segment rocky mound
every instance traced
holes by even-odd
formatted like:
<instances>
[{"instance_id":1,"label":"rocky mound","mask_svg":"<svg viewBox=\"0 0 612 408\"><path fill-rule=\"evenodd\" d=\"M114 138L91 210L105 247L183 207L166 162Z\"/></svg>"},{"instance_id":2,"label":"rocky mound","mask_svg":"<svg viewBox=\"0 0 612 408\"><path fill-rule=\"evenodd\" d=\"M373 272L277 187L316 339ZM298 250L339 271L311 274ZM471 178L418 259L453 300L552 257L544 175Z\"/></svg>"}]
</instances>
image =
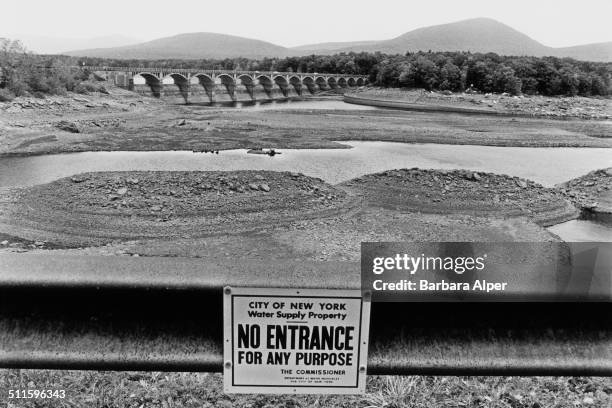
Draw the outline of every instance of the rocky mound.
<instances>
[{"instance_id":1,"label":"rocky mound","mask_svg":"<svg viewBox=\"0 0 612 408\"><path fill-rule=\"evenodd\" d=\"M556 187L571 201L578 207L593 213L612 215L612 168L607 168L593 171L585 175L561 184Z\"/></svg>"},{"instance_id":2,"label":"rocky mound","mask_svg":"<svg viewBox=\"0 0 612 408\"><path fill-rule=\"evenodd\" d=\"M571 203L564 199L561 193L554 189L548 189L532 181L509 176L461 170L446 171L442 170L425 170L414 168L387 171L368 175L345 182L341 186L364 198L368 205L404 211L445 214L465 214L498 217L526 217L543 226L551 225L577 217L577 210Z\"/></svg>"},{"instance_id":3,"label":"rocky mound","mask_svg":"<svg viewBox=\"0 0 612 408\"><path fill-rule=\"evenodd\" d=\"M16 236L80 246L111 241L115 239L178 238L200 237L218 233L231 233L271 227L293 220L335 214L345 206L347 197L346 193L317 179L295 173L260 171L237 171L233 172L114 172L86 173L14 192L11 197L0 201L0 231Z\"/></svg>"}]
</instances>

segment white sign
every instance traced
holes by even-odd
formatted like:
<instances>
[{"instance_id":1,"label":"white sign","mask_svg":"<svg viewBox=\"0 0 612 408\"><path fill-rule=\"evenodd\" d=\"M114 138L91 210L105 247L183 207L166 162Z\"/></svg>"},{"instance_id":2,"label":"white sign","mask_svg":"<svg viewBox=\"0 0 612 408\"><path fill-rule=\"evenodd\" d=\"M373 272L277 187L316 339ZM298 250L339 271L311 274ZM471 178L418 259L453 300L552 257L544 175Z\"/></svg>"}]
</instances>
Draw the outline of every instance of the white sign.
<instances>
[{"instance_id":1,"label":"white sign","mask_svg":"<svg viewBox=\"0 0 612 408\"><path fill-rule=\"evenodd\" d=\"M361 290L280 289L262 288L228 288L224 288L224 389L226 393L356 394L364 392L366 379L370 305L370 299L362 299Z\"/></svg>"}]
</instances>

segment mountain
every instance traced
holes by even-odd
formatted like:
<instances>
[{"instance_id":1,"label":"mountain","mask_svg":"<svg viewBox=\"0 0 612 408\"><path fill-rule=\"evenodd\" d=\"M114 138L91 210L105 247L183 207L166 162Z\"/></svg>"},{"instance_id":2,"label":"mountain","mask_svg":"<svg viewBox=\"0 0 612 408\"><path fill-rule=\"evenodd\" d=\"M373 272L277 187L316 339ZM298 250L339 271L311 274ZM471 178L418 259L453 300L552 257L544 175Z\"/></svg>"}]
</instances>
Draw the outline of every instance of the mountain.
<instances>
[{"instance_id":1,"label":"mountain","mask_svg":"<svg viewBox=\"0 0 612 408\"><path fill-rule=\"evenodd\" d=\"M553 48L555 56L565 57L569 57L580 60L612 62L612 41L610 42L606 42L582 45L570 47Z\"/></svg>"},{"instance_id":2,"label":"mountain","mask_svg":"<svg viewBox=\"0 0 612 408\"><path fill-rule=\"evenodd\" d=\"M128 46L108 48L87 49L67 52L66 55L111 58L140 59L193 59L247 57L247 58L280 57L286 56L290 53L287 48L263 41L241 37L222 34L201 32L182 34Z\"/></svg>"},{"instance_id":3,"label":"mountain","mask_svg":"<svg viewBox=\"0 0 612 408\"><path fill-rule=\"evenodd\" d=\"M315 44L308 46L308 54L332 54L342 52L357 52L366 51L370 52L397 53L403 54L407 52L424 51L453 51L492 52L503 55L555 56L562 57L570 57L583 60L600 61L612 61L612 42L584 45L572 47L556 48L546 46L518 31L504 24L492 19L484 18L476 18L457 22L415 29L392 39L361 44L349 43L333 43L335 47L331 48L326 44ZM300 53L300 48L293 48L293 52Z\"/></svg>"},{"instance_id":4,"label":"mountain","mask_svg":"<svg viewBox=\"0 0 612 408\"><path fill-rule=\"evenodd\" d=\"M370 51L379 51L387 53L404 53L408 51L454 51L493 52L505 55L542 55L546 47L522 33L504 24L491 19L483 18L477 18L468 20L416 29L389 40L382 41L363 47L357 47L359 50ZM348 47L352 50L356 47Z\"/></svg>"},{"instance_id":5,"label":"mountain","mask_svg":"<svg viewBox=\"0 0 612 408\"><path fill-rule=\"evenodd\" d=\"M7 37L19 40L30 51L41 54L56 54L76 49L87 48L102 48L123 46L131 44L135 44L141 42L141 40L120 35L113 35L98 37L83 39L85 38L64 38L58 37L21 34Z\"/></svg>"},{"instance_id":6,"label":"mountain","mask_svg":"<svg viewBox=\"0 0 612 408\"><path fill-rule=\"evenodd\" d=\"M378 41L357 41L353 42L330 42L324 43L303 45L290 48L291 54L294 55L309 55L315 53L319 53L319 54L323 51L337 52L337 50L343 49L349 47L362 47L372 45L378 43Z\"/></svg>"},{"instance_id":7,"label":"mountain","mask_svg":"<svg viewBox=\"0 0 612 408\"><path fill-rule=\"evenodd\" d=\"M295 56L316 54L325 55L347 52L358 52L362 51L404 54L409 51L453 51L492 52L503 55L518 55L570 57L583 60L612 62L612 42L601 43L559 48L548 47L520 32L496 20L485 18L476 18L457 22L415 29L392 39L379 41L332 42L287 48L266 42L242 37L211 33L196 33L182 34L133 45L108 48L92 48L68 52L67 55L133 59L166 59L170 58L191 59L244 57L253 58Z\"/></svg>"}]
</instances>

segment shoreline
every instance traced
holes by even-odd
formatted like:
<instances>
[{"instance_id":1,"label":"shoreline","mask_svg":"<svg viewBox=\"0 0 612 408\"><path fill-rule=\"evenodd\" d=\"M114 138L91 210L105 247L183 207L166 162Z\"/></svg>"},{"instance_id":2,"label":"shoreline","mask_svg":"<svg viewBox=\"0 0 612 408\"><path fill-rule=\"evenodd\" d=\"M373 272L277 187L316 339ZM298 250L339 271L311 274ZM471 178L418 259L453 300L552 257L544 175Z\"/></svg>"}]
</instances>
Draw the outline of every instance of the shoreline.
<instances>
[{"instance_id":1,"label":"shoreline","mask_svg":"<svg viewBox=\"0 0 612 408\"><path fill-rule=\"evenodd\" d=\"M336 143L350 140L413 143L517 147L591 147L612 148L612 126L605 121L569 118L563 120L531 117L520 120L504 115L493 116L458 113L404 111L395 109L282 109L282 102L277 109L258 109L189 105L177 105L122 90L111 89L111 95L70 95L66 97L55 97L27 104L28 108L13 112L6 103L0 103L0 158L91 151L132 151L221 150L258 148L293 149L344 148ZM311 100L340 100L339 95Z\"/></svg>"},{"instance_id":2,"label":"shoreline","mask_svg":"<svg viewBox=\"0 0 612 408\"><path fill-rule=\"evenodd\" d=\"M507 117L560 120L583 120L606 121L612 120L612 98L600 98L572 97L513 96L506 94L455 93L447 91L441 92L399 88L371 88L350 93L344 95L344 102L370 106L412 111L437 112L473 115L487 115L501 117ZM586 109L581 106L588 105Z\"/></svg>"},{"instance_id":3,"label":"shoreline","mask_svg":"<svg viewBox=\"0 0 612 408\"><path fill-rule=\"evenodd\" d=\"M440 141L416 141L375 139L354 137L354 138L344 140L340 139L325 139L327 143L315 144L311 146L283 147L278 148L272 147L282 154L282 150L332 150L353 149L354 147L348 144L350 142L369 142L392 143L399 143L417 145L426 145L430 144L435 145L458 146L477 146L503 148L542 149L563 149L561 148L593 149L612 148L612 147L588 145L585 146L575 145L570 146L560 145L551 146L547 145L535 145L493 144L455 143ZM103 149L72 150L52 151L12 152L0 153L0 159L7 158L21 158L52 155L63 155L83 153L145 153L182 152L198 154L212 153L212 149L220 152L227 151L249 150L262 148L266 149L269 147L245 147L239 146L235 147L227 146L225 147L216 147L206 150L182 149L131 149L127 150Z\"/></svg>"}]
</instances>

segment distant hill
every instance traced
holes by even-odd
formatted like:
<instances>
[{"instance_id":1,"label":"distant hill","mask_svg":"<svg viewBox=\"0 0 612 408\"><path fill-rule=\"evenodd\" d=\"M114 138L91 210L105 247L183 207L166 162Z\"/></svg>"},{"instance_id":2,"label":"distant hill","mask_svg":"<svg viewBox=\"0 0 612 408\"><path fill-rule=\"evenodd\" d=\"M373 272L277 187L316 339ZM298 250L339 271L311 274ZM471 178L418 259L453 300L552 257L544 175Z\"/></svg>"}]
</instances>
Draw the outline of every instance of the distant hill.
<instances>
[{"instance_id":1,"label":"distant hill","mask_svg":"<svg viewBox=\"0 0 612 408\"><path fill-rule=\"evenodd\" d=\"M612 62L612 41L610 42L597 43L575 46L571 47L553 48L554 53L553 55L561 57L569 57L580 60Z\"/></svg>"},{"instance_id":2,"label":"distant hill","mask_svg":"<svg viewBox=\"0 0 612 408\"><path fill-rule=\"evenodd\" d=\"M244 57L253 58L295 56L315 54L326 55L352 51L357 52L364 51L403 54L407 52L426 51L453 51L492 52L503 55L518 55L570 57L583 60L612 62L612 42L601 43L559 48L548 47L520 32L496 20L485 18L477 18L446 24L438 25L416 29L389 40L378 41L334 42L304 45L299 47L287 48L259 40L214 33L198 33L182 34L133 45L120 47L87 49L67 52L68 55L97 57L135 59L165 59L170 58L191 59Z\"/></svg>"},{"instance_id":3,"label":"distant hill","mask_svg":"<svg viewBox=\"0 0 612 408\"><path fill-rule=\"evenodd\" d=\"M315 44L311 44L294 47L290 48L291 55L307 55L319 53L319 54L323 51L334 53L338 50L343 49L349 47L363 47L371 45L378 43L378 41L357 41L353 42L332 42Z\"/></svg>"},{"instance_id":4,"label":"distant hill","mask_svg":"<svg viewBox=\"0 0 612 408\"><path fill-rule=\"evenodd\" d=\"M612 61L612 42L584 45L572 47L556 48L546 46L518 31L504 24L492 19L484 18L477 18L451 23L421 28L413 30L392 39L381 41L358 44L352 43L334 43L334 47L330 48L327 44L314 44L308 46L308 54L331 54L341 52L361 51L405 54L406 52L427 51L453 51L492 52L502 55L518 55L570 57L583 60L600 61ZM300 52L300 47L291 49L296 52Z\"/></svg>"},{"instance_id":5,"label":"distant hill","mask_svg":"<svg viewBox=\"0 0 612 408\"><path fill-rule=\"evenodd\" d=\"M20 34L9 37L19 40L30 51L41 54L55 54L65 52L69 50L84 48L102 48L124 46L141 42L142 40L137 39L120 35L112 35L90 38L67 38L48 36Z\"/></svg>"},{"instance_id":6,"label":"distant hill","mask_svg":"<svg viewBox=\"0 0 612 408\"><path fill-rule=\"evenodd\" d=\"M468 20L416 29L389 40L378 42L365 47L356 47L361 50L370 51L379 51L387 53L404 53L408 51L454 51L493 52L505 55L541 55L545 47L536 41L514 29L504 24L491 19L478 18Z\"/></svg>"},{"instance_id":7,"label":"distant hill","mask_svg":"<svg viewBox=\"0 0 612 408\"><path fill-rule=\"evenodd\" d=\"M289 54L288 49L274 44L258 40L222 34L202 32L204 33L194 33L180 34L175 36L162 38L151 41L129 46L80 50L67 52L66 55L110 58L141 59L165 59L169 58L186 59L226 58L241 57L253 58L272 57L283 57Z\"/></svg>"}]
</instances>

